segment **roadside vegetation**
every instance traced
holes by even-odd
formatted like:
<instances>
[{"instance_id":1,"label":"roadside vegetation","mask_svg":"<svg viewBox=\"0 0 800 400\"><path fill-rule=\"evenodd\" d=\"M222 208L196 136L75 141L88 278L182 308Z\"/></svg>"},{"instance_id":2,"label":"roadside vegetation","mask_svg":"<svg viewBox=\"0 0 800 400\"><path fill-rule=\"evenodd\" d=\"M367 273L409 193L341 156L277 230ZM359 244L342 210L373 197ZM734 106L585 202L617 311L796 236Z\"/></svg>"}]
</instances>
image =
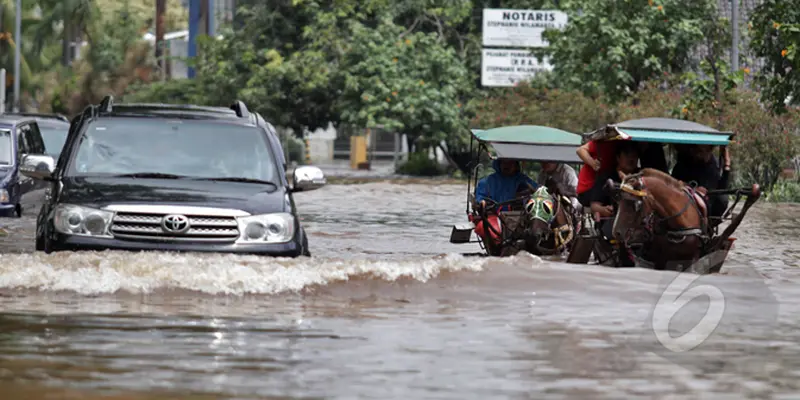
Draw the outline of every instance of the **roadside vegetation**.
<instances>
[{"instance_id":1,"label":"roadside vegetation","mask_svg":"<svg viewBox=\"0 0 800 400\"><path fill-rule=\"evenodd\" d=\"M781 0L764 0L741 25L743 43L738 71L730 71L731 22L720 18L716 0L588 0L418 1L239 0L235 31L223 26L219 32L224 38L200 38L198 57L192 61L197 79L160 81L152 46L142 40L143 33L154 31L155 0L42 0L24 2L21 83L24 109L73 114L111 92L127 101L185 102L226 106L234 99L242 99L278 126L299 132L329 125L356 127L353 131L379 126L407 134L412 155L399 171L417 176L451 173L426 156L431 148L443 146L458 164L464 164L469 128L525 123L549 125L576 132L587 132L612 121L652 116L685 118L739 133L733 146L735 185L756 182L775 193L769 198L799 202L796 178L781 178L781 173L798 154L798 107L800 97L800 13ZM481 8L561 9L569 15L570 23L565 30L547 32L551 47L536 50L536 55L550 55L554 70L518 87L503 89L480 87ZM166 31L187 29L187 13L178 0L168 0ZM13 71L13 39L3 35L0 39L0 67ZM14 10L12 0L1 0L3 31L13 32ZM77 60L70 56L70 41L86 42ZM287 140L291 154L303 153L302 140ZM11 75L6 96L11 100Z\"/></svg>"}]
</instances>

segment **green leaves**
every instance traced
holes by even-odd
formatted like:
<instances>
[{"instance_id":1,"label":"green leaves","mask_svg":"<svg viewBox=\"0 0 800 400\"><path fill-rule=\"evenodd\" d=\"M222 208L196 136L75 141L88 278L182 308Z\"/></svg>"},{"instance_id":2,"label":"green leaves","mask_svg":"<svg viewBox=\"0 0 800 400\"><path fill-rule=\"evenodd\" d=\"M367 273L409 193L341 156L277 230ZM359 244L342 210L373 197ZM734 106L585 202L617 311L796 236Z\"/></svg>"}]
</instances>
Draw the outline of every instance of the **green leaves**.
<instances>
[{"instance_id":1,"label":"green leaves","mask_svg":"<svg viewBox=\"0 0 800 400\"><path fill-rule=\"evenodd\" d=\"M761 99L770 105L772 110L781 113L786 112L786 102L796 105L800 103L800 58L797 54L800 43L800 10L793 3L779 0L764 0L754 11L748 25L751 38L751 46L755 56L763 58L765 64L763 69L764 73L757 80L763 89Z\"/></svg>"},{"instance_id":2,"label":"green leaves","mask_svg":"<svg viewBox=\"0 0 800 400\"><path fill-rule=\"evenodd\" d=\"M374 127L380 125L387 129L395 129L413 136L424 136L428 138L440 138L464 127L460 109L460 96L468 87L466 70L454 50L443 45L438 35L419 32L409 34L403 27L384 21L374 29L361 25L354 26L352 46L343 58L340 67L345 79L344 90L337 104L343 121L355 126ZM356 113L349 110L361 110Z\"/></svg>"},{"instance_id":3,"label":"green leaves","mask_svg":"<svg viewBox=\"0 0 800 400\"><path fill-rule=\"evenodd\" d=\"M552 44L550 49L557 79L567 83L569 87L581 90L590 95L596 95L601 91L616 99L622 99L627 93L636 92L644 81L671 71L681 71L687 68L690 50L703 39L702 27L705 22L716 17L715 1L711 0L662 0L658 1L592 0L580 4L570 3L566 9L571 21L563 31L549 31L545 34Z\"/></svg>"}]
</instances>

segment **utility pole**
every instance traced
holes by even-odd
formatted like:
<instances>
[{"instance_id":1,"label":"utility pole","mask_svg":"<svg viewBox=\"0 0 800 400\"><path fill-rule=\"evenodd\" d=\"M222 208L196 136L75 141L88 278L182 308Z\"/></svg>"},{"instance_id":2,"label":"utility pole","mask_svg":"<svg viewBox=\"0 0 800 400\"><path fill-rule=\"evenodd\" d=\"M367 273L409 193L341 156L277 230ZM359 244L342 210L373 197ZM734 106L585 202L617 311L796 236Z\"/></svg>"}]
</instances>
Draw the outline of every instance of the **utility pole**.
<instances>
[{"instance_id":1,"label":"utility pole","mask_svg":"<svg viewBox=\"0 0 800 400\"><path fill-rule=\"evenodd\" d=\"M159 70L162 80L164 80L166 76L166 61L164 55L164 43L164 16L166 8L166 0L156 0L155 31L155 57L159 66Z\"/></svg>"},{"instance_id":2,"label":"utility pole","mask_svg":"<svg viewBox=\"0 0 800 400\"><path fill-rule=\"evenodd\" d=\"M156 0L156 49L155 54L158 64L162 80L170 79L171 75L169 58L169 48L168 43L165 39L166 32L164 18L166 11L167 0Z\"/></svg>"},{"instance_id":3,"label":"utility pole","mask_svg":"<svg viewBox=\"0 0 800 400\"><path fill-rule=\"evenodd\" d=\"M5 114L6 98L6 69L2 68L0 71L0 114Z\"/></svg>"},{"instance_id":4,"label":"utility pole","mask_svg":"<svg viewBox=\"0 0 800 400\"><path fill-rule=\"evenodd\" d=\"M15 18L16 22L14 38L15 53L14 56L14 95L13 112L19 112L20 98L20 77L21 65L20 67L21 59L21 46L22 42L21 33L21 15L22 13L21 0L16 0L16 7Z\"/></svg>"},{"instance_id":5,"label":"utility pole","mask_svg":"<svg viewBox=\"0 0 800 400\"><path fill-rule=\"evenodd\" d=\"M732 37L731 60L731 71L733 72L738 71L739 67L739 0L731 0L731 4L732 8L731 12L732 18Z\"/></svg>"}]
</instances>

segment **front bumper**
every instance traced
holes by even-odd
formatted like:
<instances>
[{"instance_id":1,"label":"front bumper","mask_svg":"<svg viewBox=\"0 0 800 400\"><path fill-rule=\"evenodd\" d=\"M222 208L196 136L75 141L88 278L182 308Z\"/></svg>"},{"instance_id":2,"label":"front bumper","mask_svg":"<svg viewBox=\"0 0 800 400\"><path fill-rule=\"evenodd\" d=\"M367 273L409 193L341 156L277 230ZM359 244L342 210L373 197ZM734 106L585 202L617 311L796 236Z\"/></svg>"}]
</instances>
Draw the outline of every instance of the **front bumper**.
<instances>
[{"instance_id":1,"label":"front bumper","mask_svg":"<svg viewBox=\"0 0 800 400\"><path fill-rule=\"evenodd\" d=\"M16 206L15 204L0 203L0 212L12 211L15 210Z\"/></svg>"},{"instance_id":2,"label":"front bumper","mask_svg":"<svg viewBox=\"0 0 800 400\"><path fill-rule=\"evenodd\" d=\"M296 239L286 243L258 244L234 244L206 243L175 241L139 241L56 234L51 242L53 251L94 251L113 250L136 251L162 251L185 252L206 252L264 255L279 257L297 257L303 254L301 243Z\"/></svg>"}]
</instances>

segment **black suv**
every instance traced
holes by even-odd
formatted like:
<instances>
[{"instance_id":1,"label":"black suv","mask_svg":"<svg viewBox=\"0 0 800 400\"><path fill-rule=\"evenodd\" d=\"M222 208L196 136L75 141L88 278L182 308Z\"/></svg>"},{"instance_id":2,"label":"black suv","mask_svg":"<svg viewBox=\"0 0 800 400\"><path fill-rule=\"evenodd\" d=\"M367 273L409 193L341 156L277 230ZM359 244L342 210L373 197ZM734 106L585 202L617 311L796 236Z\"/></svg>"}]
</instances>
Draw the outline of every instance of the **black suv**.
<instances>
[{"instance_id":1,"label":"black suv","mask_svg":"<svg viewBox=\"0 0 800 400\"><path fill-rule=\"evenodd\" d=\"M54 167L47 155L30 158L20 171L33 178L49 181L50 187L37 221L36 249L42 251L122 249L132 250L206 251L291 256L310 255L307 237L298 219L292 193L317 189L326 183L322 171L318 167L304 166L296 168L292 175L293 185L288 184L282 149L274 128L256 113L250 113L242 102L237 102L229 108L146 104L115 104L109 95L101 104L90 106L73 119L61 155Z\"/></svg>"}]
</instances>

